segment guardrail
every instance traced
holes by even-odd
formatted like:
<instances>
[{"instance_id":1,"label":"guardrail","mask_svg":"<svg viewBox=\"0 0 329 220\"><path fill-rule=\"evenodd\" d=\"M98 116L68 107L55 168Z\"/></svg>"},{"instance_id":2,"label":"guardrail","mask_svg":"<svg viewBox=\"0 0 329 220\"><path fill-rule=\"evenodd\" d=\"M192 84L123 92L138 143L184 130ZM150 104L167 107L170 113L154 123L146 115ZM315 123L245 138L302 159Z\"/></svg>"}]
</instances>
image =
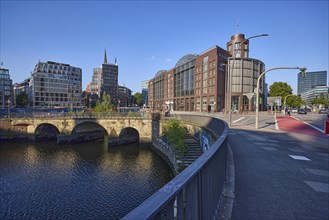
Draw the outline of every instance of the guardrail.
<instances>
[{"instance_id":1,"label":"guardrail","mask_svg":"<svg viewBox=\"0 0 329 220\"><path fill-rule=\"evenodd\" d=\"M177 117L186 122L196 124L209 130L215 135L217 139L207 152L203 154L193 163L163 187L135 209L122 218L125 219L201 219L213 219L217 217L221 198L222 190L226 177L226 173L227 163L226 159L228 139L228 125L223 121L218 119L193 115L180 115Z\"/></svg>"},{"instance_id":2,"label":"guardrail","mask_svg":"<svg viewBox=\"0 0 329 220\"><path fill-rule=\"evenodd\" d=\"M122 112L102 113L98 113L92 112L94 113L86 112L48 112L50 113L44 112L34 112L32 113L26 113L22 114L18 113L12 113L9 115L0 115L0 119L6 119L11 118L9 119L18 118L123 118L121 117L129 118L127 117L134 118L151 118L150 114L142 112Z\"/></svg>"}]
</instances>

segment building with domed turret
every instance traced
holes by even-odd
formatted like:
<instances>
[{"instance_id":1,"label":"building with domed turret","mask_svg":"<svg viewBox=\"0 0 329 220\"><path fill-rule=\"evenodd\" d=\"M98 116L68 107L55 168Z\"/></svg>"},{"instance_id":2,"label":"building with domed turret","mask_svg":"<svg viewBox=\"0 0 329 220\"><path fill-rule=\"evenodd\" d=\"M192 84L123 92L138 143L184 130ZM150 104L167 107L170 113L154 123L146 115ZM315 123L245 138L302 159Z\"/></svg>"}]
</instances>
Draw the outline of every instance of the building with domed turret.
<instances>
[{"instance_id":1,"label":"building with domed turret","mask_svg":"<svg viewBox=\"0 0 329 220\"><path fill-rule=\"evenodd\" d=\"M210 112L228 111L229 99L231 95L231 110L236 111L245 111L254 110L253 100L253 93L256 86L257 78L265 69L264 63L260 60L249 58L249 42L245 39L243 34L235 34L227 44L227 50L216 45L199 54L188 54L179 59L175 66L169 70L161 70L156 73L153 79L149 80L148 95L148 105L154 110L158 111L162 110L181 111ZM264 91L265 77L261 81L261 105L260 109L264 109Z\"/></svg>"}]
</instances>

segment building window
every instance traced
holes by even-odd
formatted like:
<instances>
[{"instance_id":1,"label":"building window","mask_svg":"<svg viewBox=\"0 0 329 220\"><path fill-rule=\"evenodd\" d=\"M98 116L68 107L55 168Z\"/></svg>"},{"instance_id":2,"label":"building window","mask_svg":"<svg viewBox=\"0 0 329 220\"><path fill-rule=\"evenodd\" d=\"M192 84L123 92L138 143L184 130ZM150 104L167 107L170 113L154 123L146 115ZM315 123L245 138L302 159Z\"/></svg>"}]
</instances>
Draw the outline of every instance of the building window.
<instances>
[{"instance_id":1,"label":"building window","mask_svg":"<svg viewBox=\"0 0 329 220\"><path fill-rule=\"evenodd\" d=\"M235 49L239 49L239 47L240 43L235 43Z\"/></svg>"}]
</instances>

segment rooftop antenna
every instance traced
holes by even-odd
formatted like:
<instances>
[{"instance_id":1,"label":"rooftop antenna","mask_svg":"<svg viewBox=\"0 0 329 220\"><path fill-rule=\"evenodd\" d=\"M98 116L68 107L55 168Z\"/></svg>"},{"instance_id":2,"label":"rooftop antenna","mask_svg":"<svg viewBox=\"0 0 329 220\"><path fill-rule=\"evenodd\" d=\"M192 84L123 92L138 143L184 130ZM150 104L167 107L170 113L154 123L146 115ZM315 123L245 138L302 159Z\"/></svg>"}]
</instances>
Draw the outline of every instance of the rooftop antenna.
<instances>
[{"instance_id":1,"label":"rooftop antenna","mask_svg":"<svg viewBox=\"0 0 329 220\"><path fill-rule=\"evenodd\" d=\"M237 20L236 29L237 27L237 35L239 32L239 20Z\"/></svg>"}]
</instances>

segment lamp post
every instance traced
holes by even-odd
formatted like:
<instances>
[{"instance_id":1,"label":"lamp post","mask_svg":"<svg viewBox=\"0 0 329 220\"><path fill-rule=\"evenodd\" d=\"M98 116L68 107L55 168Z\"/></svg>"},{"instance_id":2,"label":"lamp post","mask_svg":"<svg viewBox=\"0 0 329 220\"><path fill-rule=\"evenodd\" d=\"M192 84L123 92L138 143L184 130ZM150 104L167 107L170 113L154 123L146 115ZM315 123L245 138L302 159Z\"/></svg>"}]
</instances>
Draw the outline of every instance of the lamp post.
<instances>
[{"instance_id":1,"label":"lamp post","mask_svg":"<svg viewBox=\"0 0 329 220\"><path fill-rule=\"evenodd\" d=\"M284 111L286 108L286 101L287 97L295 95L293 94L288 94L284 99Z\"/></svg>"},{"instance_id":2,"label":"lamp post","mask_svg":"<svg viewBox=\"0 0 329 220\"><path fill-rule=\"evenodd\" d=\"M258 78L257 80L256 95L256 117L255 128L258 129L259 127L258 118L259 120L259 86L261 77L266 73L273 70L284 69L299 69L302 73L302 75L305 75L306 68L294 67L278 67L276 68L272 68L261 73Z\"/></svg>"},{"instance_id":3,"label":"lamp post","mask_svg":"<svg viewBox=\"0 0 329 220\"><path fill-rule=\"evenodd\" d=\"M8 120L10 117L10 104L11 102L9 98L7 102L8 104Z\"/></svg>"},{"instance_id":4,"label":"lamp post","mask_svg":"<svg viewBox=\"0 0 329 220\"><path fill-rule=\"evenodd\" d=\"M229 119L229 127L231 127L231 120L232 122L231 115L232 97L232 75L234 67L235 60L237 52L240 50L241 44L242 44L247 41L253 38L261 37L266 36L270 36L267 34L262 34L258 35L252 36L244 40L240 43L239 44L238 48L234 50L232 65L232 69L228 62L228 65L230 68L228 79L229 79L229 94L228 101ZM241 52L240 54L242 54Z\"/></svg>"}]
</instances>

